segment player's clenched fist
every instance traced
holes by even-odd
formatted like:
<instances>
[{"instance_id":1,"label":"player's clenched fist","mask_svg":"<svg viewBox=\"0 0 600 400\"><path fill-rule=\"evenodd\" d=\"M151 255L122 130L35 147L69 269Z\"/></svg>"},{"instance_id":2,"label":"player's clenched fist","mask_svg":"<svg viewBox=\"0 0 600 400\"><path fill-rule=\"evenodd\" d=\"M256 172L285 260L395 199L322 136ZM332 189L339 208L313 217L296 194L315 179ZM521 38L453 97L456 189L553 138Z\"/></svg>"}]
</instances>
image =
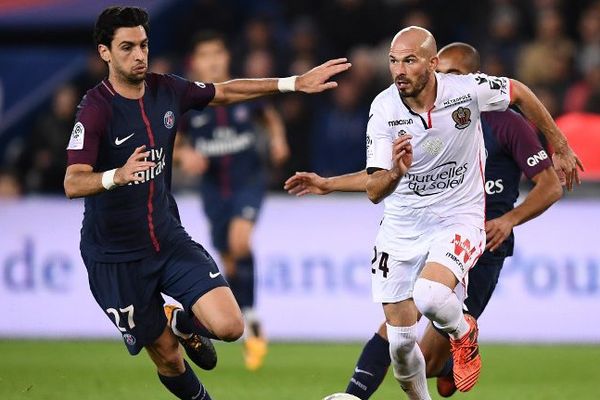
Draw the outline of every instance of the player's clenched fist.
<instances>
[{"instance_id":1,"label":"player's clenched fist","mask_svg":"<svg viewBox=\"0 0 600 400\"><path fill-rule=\"evenodd\" d=\"M117 169L113 179L115 184L122 186L132 182L144 180L144 176L138 173L146 171L155 166L155 163L150 161L146 161L147 157L149 157L150 153L149 151L144 151L146 147L145 145L136 148L123 167Z\"/></svg>"},{"instance_id":2,"label":"player's clenched fist","mask_svg":"<svg viewBox=\"0 0 600 400\"><path fill-rule=\"evenodd\" d=\"M394 141L392 152L393 166L401 176L405 175L408 170L411 166L413 161L413 150L410 141L412 138L412 136L407 134L401 136Z\"/></svg>"}]
</instances>

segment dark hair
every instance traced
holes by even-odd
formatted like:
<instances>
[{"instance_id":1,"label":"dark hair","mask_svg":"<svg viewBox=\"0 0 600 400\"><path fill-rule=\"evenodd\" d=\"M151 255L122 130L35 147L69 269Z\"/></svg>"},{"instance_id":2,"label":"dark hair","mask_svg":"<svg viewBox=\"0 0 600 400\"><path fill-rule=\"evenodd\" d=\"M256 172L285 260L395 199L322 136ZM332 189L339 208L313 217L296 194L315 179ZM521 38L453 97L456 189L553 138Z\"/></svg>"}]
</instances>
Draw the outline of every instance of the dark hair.
<instances>
[{"instance_id":1,"label":"dark hair","mask_svg":"<svg viewBox=\"0 0 600 400\"><path fill-rule=\"evenodd\" d=\"M105 9L99 16L96 22L94 32L94 38L96 45L102 44L110 48L111 43L113 39L115 31L119 28L124 27L131 27L142 26L148 35L149 29L149 23L148 14L144 9L137 7L127 7L114 6Z\"/></svg>"},{"instance_id":2,"label":"dark hair","mask_svg":"<svg viewBox=\"0 0 600 400\"><path fill-rule=\"evenodd\" d=\"M218 41L222 42L225 47L227 47L227 41L224 35L219 32L210 30L204 30L198 32L194 34L191 41L190 49L193 53L197 46L209 42Z\"/></svg>"}]
</instances>

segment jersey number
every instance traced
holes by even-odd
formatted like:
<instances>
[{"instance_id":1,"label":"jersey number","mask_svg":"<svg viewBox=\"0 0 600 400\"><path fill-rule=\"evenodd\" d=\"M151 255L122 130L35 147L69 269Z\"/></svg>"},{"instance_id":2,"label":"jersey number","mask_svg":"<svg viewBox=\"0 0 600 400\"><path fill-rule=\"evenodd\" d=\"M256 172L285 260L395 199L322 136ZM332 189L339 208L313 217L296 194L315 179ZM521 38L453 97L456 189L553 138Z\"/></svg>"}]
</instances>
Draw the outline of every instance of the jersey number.
<instances>
[{"instance_id":1,"label":"jersey number","mask_svg":"<svg viewBox=\"0 0 600 400\"><path fill-rule=\"evenodd\" d=\"M124 308L120 308L118 312L115 308L110 308L106 309L106 312L114 315L115 319L115 324L121 332L125 332L128 330L125 328L120 326L121 314L122 313L127 315L127 322L130 329L134 329L135 325L133 317L134 315L134 305L130 305Z\"/></svg>"},{"instance_id":2,"label":"jersey number","mask_svg":"<svg viewBox=\"0 0 600 400\"><path fill-rule=\"evenodd\" d=\"M387 265L389 257L389 254L384 252L379 253L381 254L379 261L378 269L382 271L383 273L383 277L387 279L388 275L389 269ZM372 271L371 269L372 274L376 274L377 270L374 266L377 261L377 255L378 257L377 251L375 246L374 248L374 256L372 260L371 261L372 267Z\"/></svg>"}]
</instances>

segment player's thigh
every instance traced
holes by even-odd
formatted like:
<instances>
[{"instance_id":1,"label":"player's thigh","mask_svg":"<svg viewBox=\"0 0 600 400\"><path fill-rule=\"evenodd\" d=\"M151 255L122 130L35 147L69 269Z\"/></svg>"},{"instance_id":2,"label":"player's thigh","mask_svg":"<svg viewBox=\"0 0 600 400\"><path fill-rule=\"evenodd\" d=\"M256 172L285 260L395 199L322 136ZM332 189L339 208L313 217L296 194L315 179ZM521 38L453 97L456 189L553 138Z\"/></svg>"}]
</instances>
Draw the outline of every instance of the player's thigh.
<instances>
[{"instance_id":1,"label":"player's thigh","mask_svg":"<svg viewBox=\"0 0 600 400\"><path fill-rule=\"evenodd\" d=\"M185 370L183 359L177 339L169 327L165 326L162 334L152 343L145 346L145 348L149 356L157 367L159 373L164 376L176 376L182 374Z\"/></svg>"},{"instance_id":2,"label":"player's thigh","mask_svg":"<svg viewBox=\"0 0 600 400\"><path fill-rule=\"evenodd\" d=\"M415 325L418 320L418 311L412 299L407 299L394 303L383 303L383 309L387 324L398 327L399 326L406 327Z\"/></svg>"},{"instance_id":3,"label":"player's thigh","mask_svg":"<svg viewBox=\"0 0 600 400\"><path fill-rule=\"evenodd\" d=\"M229 287L217 287L206 293L197 300L192 307L193 314L202 324L221 339L227 341L232 341L236 340L242 336L244 329L244 322L241 311L235 298Z\"/></svg>"},{"instance_id":4,"label":"player's thigh","mask_svg":"<svg viewBox=\"0 0 600 400\"><path fill-rule=\"evenodd\" d=\"M504 254L500 253L497 254L486 252L479 259L473 268L469 272L468 296L465 300L465 304L469 313L477 319L482 314L488 303L496 287L505 258Z\"/></svg>"},{"instance_id":5,"label":"player's thigh","mask_svg":"<svg viewBox=\"0 0 600 400\"><path fill-rule=\"evenodd\" d=\"M421 274L422 278L433 280L443 283L453 289L458 282L467 283L468 279L468 273L482 253L485 243L485 232L483 228L474 224L460 223L444 225L437 229L431 242L428 257L427 255L426 265Z\"/></svg>"},{"instance_id":6,"label":"player's thigh","mask_svg":"<svg viewBox=\"0 0 600 400\"><path fill-rule=\"evenodd\" d=\"M434 328L431 322L429 322L424 332L419 344L424 356L426 363L426 367L427 377L431 377L436 376L441 371L451 354L449 341L447 337Z\"/></svg>"},{"instance_id":7,"label":"player's thigh","mask_svg":"<svg viewBox=\"0 0 600 400\"><path fill-rule=\"evenodd\" d=\"M372 297L374 302L381 303L397 303L412 298L414 285L417 278L424 265L426 254L420 251L415 251L408 242L406 247L398 251L404 256L400 257L374 248L374 255L372 260L371 269Z\"/></svg>"},{"instance_id":8,"label":"player's thigh","mask_svg":"<svg viewBox=\"0 0 600 400\"><path fill-rule=\"evenodd\" d=\"M249 256L251 252L251 238L255 225L254 221L235 216L229 223L228 236L228 247L229 251L228 254L235 259L240 259Z\"/></svg>"},{"instance_id":9,"label":"player's thigh","mask_svg":"<svg viewBox=\"0 0 600 400\"><path fill-rule=\"evenodd\" d=\"M99 305L120 333L129 352L133 355L138 354L145 345L153 343L162 333L166 325L166 319L163 309L163 299L160 294L159 283L160 276L159 267L152 256L142 260L124 263L111 263L97 262L84 258L91 290L94 297Z\"/></svg>"}]
</instances>

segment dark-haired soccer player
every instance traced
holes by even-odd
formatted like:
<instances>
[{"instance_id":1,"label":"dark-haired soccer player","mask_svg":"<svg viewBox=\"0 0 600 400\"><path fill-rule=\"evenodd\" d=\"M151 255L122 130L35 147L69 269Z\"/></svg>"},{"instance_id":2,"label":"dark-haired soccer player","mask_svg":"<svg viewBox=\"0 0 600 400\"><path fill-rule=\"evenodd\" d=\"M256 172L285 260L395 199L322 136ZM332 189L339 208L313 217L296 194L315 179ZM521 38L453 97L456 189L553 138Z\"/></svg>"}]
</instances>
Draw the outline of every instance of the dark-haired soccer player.
<instances>
[{"instance_id":1,"label":"dark-haired soccer player","mask_svg":"<svg viewBox=\"0 0 600 400\"><path fill-rule=\"evenodd\" d=\"M469 314L476 318L480 316L488 302L496 285L505 258L512 254L514 240L512 228L539 215L560 198L562 191L558 178L547 155L531 125L516 112L510 110L502 112L485 112L481 114L482 125L487 158L485 176L487 249L469 272L468 297L465 302ZM363 399L368 399L382 382L391 361L386 330L384 323L378 331L365 345L346 391ZM457 390L452 377L451 363L445 366L450 357L450 345L447 334L434 329L434 325L430 323L423 338L419 344L425 359L428 376L442 376L438 381L438 390L442 396L449 396ZM293 194L303 195L308 193L325 194L335 191L365 191L367 171L336 177L324 178L312 173L299 173L286 181L286 188ZM454 43L439 50L437 72L465 74L477 72L479 68L479 55L473 47L462 43ZM518 195L519 181L523 173L536 184L521 205L513 207Z\"/></svg>"},{"instance_id":2,"label":"dark-haired soccer player","mask_svg":"<svg viewBox=\"0 0 600 400\"><path fill-rule=\"evenodd\" d=\"M194 175L202 174L200 189L204 211L210 222L210 228L213 245L220 253L226 279L242 311L246 324L244 343L244 358L246 367L250 370L261 368L267 349L267 343L255 308L255 275L254 258L251 247L251 238L255 223L259 215L267 184L266 174L257 145L260 133L257 124L269 134L270 154L273 165L280 165L289 155L284 126L279 115L273 106L260 101L253 101L226 107L220 106L186 113L179 125L179 133L175 146L174 159L185 172ZM194 36L189 60L190 78L195 81L222 82L230 79L230 55L224 36L216 32L202 31Z\"/></svg>"},{"instance_id":3,"label":"dark-haired soccer player","mask_svg":"<svg viewBox=\"0 0 600 400\"><path fill-rule=\"evenodd\" d=\"M81 103L68 146L68 164L64 184L68 198L86 197L80 248L88 272L90 287L96 300L121 333L130 353L135 356L144 346L157 367L160 381L179 399L211 399L179 351L179 343L171 328L183 335L198 334L227 341L237 340L242 334L244 326L240 310L228 286L210 255L187 235L179 220L176 205L169 191L172 153L176 130L181 114L190 109L202 109L208 105L229 104L283 91L319 92L335 87L336 82L327 82L332 76L350 68L345 59L331 60L300 76L279 79L235 80L217 84L188 81L173 75L148 74L148 15L143 9L132 7L111 7L103 11L97 19L94 34L100 56L108 65L109 77L87 93ZM178 313L178 320L167 326L161 291L181 302L187 313Z\"/></svg>"}]
</instances>

